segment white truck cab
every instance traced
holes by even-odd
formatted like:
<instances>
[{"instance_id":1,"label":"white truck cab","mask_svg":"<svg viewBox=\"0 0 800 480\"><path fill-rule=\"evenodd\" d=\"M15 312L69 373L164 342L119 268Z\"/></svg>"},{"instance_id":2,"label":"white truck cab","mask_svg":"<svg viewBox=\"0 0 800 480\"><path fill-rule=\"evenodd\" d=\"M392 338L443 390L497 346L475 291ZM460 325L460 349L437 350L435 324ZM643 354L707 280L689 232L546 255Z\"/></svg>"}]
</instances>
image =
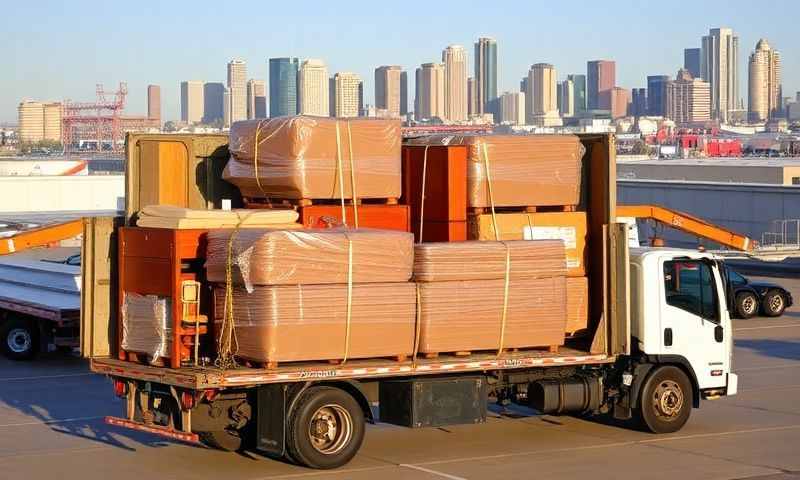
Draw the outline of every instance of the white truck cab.
<instances>
[{"instance_id":1,"label":"white truck cab","mask_svg":"<svg viewBox=\"0 0 800 480\"><path fill-rule=\"evenodd\" d=\"M632 354L642 359L644 365L671 365L683 372L691 383L694 407L698 406L700 398L716 398L737 393L738 378L732 371L733 338L727 298L727 284L721 265L713 255L699 251L665 248L632 248L630 252L631 320ZM641 395L641 401L667 402L656 406L655 411L668 416L671 404L684 401L679 381L668 379L654 387L653 396Z\"/></svg>"}]
</instances>

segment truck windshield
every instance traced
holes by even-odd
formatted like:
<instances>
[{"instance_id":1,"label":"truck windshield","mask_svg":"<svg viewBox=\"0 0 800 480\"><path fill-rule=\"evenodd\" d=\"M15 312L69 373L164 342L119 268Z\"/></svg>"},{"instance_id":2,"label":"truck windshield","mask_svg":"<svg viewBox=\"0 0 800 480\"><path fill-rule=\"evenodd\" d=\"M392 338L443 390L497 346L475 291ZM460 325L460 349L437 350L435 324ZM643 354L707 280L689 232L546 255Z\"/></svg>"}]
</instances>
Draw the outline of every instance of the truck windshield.
<instances>
[{"instance_id":1,"label":"truck windshield","mask_svg":"<svg viewBox=\"0 0 800 480\"><path fill-rule=\"evenodd\" d=\"M718 317L717 301L714 284L714 278L710 266L701 261L685 260L675 260L664 262L664 279L667 304L684 310L708 320L717 321Z\"/></svg>"}]
</instances>

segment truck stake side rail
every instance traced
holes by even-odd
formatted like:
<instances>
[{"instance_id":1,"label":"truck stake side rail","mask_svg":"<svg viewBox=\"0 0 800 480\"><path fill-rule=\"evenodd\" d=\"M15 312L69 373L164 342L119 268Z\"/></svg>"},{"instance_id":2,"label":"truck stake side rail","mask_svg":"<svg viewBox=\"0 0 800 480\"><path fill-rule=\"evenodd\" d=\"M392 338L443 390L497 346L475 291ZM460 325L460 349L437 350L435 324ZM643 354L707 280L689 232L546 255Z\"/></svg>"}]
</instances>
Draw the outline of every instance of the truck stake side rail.
<instances>
[{"instance_id":1,"label":"truck stake side rail","mask_svg":"<svg viewBox=\"0 0 800 480\"><path fill-rule=\"evenodd\" d=\"M544 351L508 352L499 357L492 353L480 353L467 357L440 358L400 362L376 359L348 361L345 365L333 365L311 362L292 364L273 369L255 368L240 368L225 370L209 367L184 367L176 369L137 364L110 358L96 358L91 360L91 371L111 376L154 382L197 390L215 388L245 387L263 384L326 380L377 378L399 376L432 375L447 373L479 372L489 370L505 370L535 367L562 366L608 363L615 361L614 357L604 354L593 354L563 347L556 354Z\"/></svg>"}]
</instances>

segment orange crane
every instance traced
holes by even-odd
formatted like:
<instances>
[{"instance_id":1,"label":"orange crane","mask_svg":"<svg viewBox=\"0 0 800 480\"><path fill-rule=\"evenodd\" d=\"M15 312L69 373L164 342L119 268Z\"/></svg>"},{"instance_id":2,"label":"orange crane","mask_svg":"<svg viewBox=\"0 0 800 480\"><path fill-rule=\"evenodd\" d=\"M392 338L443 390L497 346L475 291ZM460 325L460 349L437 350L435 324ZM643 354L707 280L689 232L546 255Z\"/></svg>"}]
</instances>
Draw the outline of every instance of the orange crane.
<instances>
[{"instance_id":1,"label":"orange crane","mask_svg":"<svg viewBox=\"0 0 800 480\"><path fill-rule=\"evenodd\" d=\"M49 245L59 241L75 237L82 234L83 228L83 219L78 219L62 223L43 226L27 230L20 231L10 236L4 238L0 238L0 255L8 254L36 247Z\"/></svg>"},{"instance_id":2,"label":"orange crane","mask_svg":"<svg viewBox=\"0 0 800 480\"><path fill-rule=\"evenodd\" d=\"M757 243L748 237L726 229L685 213L654 205L618 205L616 210L618 217L631 217L639 219L649 219L664 225L684 232L699 237L709 240L729 248L745 252L751 252L756 249ZM661 239L655 236L652 240L653 246L659 246Z\"/></svg>"}]
</instances>

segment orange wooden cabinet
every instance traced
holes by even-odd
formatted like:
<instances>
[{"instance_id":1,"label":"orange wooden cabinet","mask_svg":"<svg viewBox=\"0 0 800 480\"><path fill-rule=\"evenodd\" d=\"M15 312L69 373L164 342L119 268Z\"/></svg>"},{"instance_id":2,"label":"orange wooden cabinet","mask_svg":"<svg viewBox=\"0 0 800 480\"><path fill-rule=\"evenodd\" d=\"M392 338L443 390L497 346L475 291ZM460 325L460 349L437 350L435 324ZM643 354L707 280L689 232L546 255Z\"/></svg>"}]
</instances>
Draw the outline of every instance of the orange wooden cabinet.
<instances>
[{"instance_id":1,"label":"orange wooden cabinet","mask_svg":"<svg viewBox=\"0 0 800 480\"><path fill-rule=\"evenodd\" d=\"M402 150L403 184L402 202L410 207L412 224L417 224L422 217L424 221L444 222L467 221L467 146L419 146L403 145ZM422 201L423 179L423 169L425 174L424 179L425 196L424 205Z\"/></svg>"},{"instance_id":2,"label":"orange wooden cabinet","mask_svg":"<svg viewBox=\"0 0 800 480\"><path fill-rule=\"evenodd\" d=\"M345 206L346 223L350 227L356 227L355 214L357 210L358 216L358 227L363 228L370 228L405 231L410 231L409 207L405 205L363 204L354 209L352 205ZM299 222L308 228L328 227L331 219L342 223L342 205L323 205L298 206L297 210L300 215Z\"/></svg>"},{"instance_id":3,"label":"orange wooden cabinet","mask_svg":"<svg viewBox=\"0 0 800 480\"><path fill-rule=\"evenodd\" d=\"M195 331L194 327L184 323L184 313L181 290L183 280L203 281L203 262L205 257L207 229L178 230L153 228L123 227L119 229L119 304L118 325L119 359L132 360L139 354L145 354L149 352L127 352L123 350L123 306L126 294L153 295L169 300L169 319L172 333L167 354L170 368L178 368L184 363L191 362ZM210 319L211 296L208 291L201 289L200 314ZM200 333L207 339L209 325L201 326Z\"/></svg>"}]
</instances>

